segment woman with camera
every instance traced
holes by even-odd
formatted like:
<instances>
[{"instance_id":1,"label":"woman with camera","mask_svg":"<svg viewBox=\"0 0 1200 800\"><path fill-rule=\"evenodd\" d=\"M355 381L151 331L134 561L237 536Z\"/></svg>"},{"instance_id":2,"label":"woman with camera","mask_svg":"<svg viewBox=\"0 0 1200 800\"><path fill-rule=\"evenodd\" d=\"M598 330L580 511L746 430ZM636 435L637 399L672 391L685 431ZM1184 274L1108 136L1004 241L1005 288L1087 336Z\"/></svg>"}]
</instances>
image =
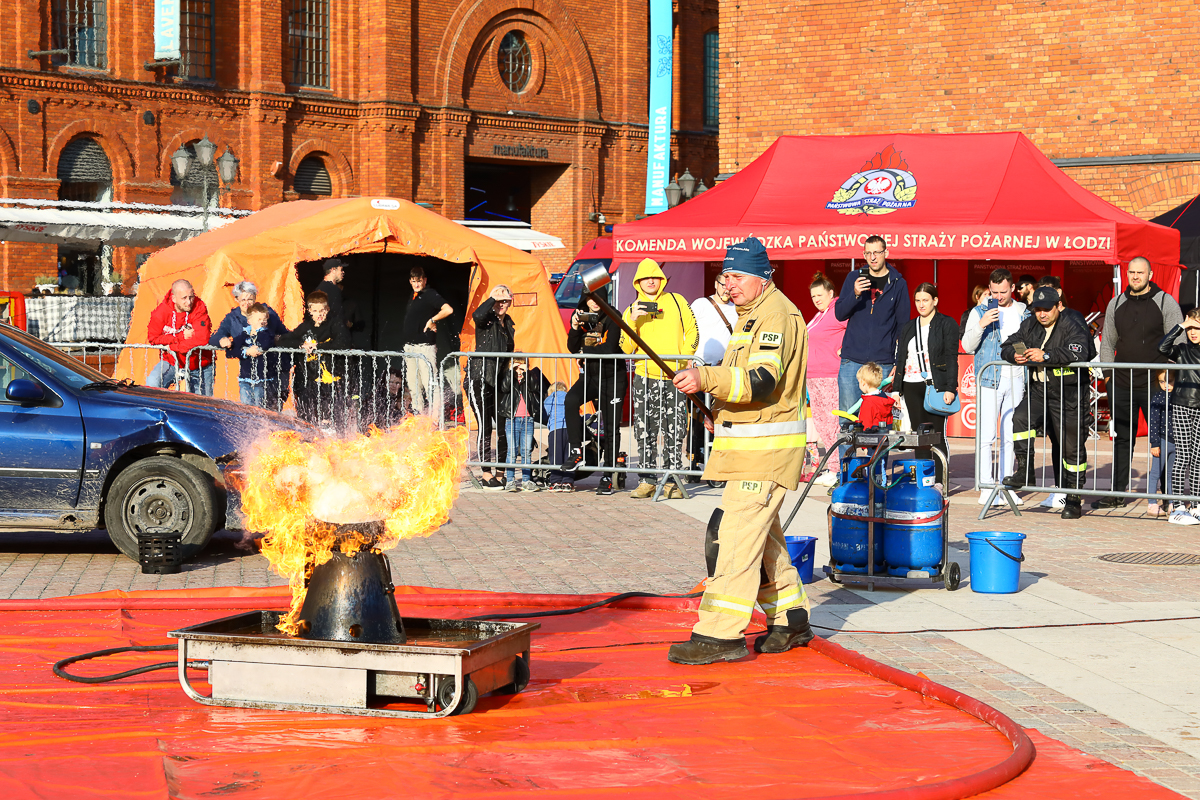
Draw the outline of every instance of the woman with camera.
<instances>
[{"instance_id":1,"label":"woman with camera","mask_svg":"<svg viewBox=\"0 0 1200 800\"><path fill-rule=\"evenodd\" d=\"M582 368L579 377L567 393L565 403L567 432L570 451L563 470L569 475L576 467L585 462L583 451L584 426L581 411L582 404L593 401L600 416L596 443L600 466L615 467L620 444L620 431L623 414L623 401L627 385L627 362L623 359L582 359ZM620 326L601 312L599 304L586 293L573 314L567 340L568 352L589 355L610 355L620 353ZM602 476L597 495L612 495L615 474Z\"/></svg>"},{"instance_id":2,"label":"woman with camera","mask_svg":"<svg viewBox=\"0 0 1200 800\"><path fill-rule=\"evenodd\" d=\"M945 431L946 416L926 407L927 388L931 386L938 399L948 406L954 402L958 387L958 326L951 317L937 312L938 290L932 283L926 282L917 286L913 298L919 316L905 324L897 343L894 376L901 381L902 395L909 417L911 429L916 432L922 424L930 424L938 437L937 448L948 458ZM917 448L916 458L933 459L931 448ZM945 484L946 476L939 461L936 468L938 482Z\"/></svg>"}]
</instances>

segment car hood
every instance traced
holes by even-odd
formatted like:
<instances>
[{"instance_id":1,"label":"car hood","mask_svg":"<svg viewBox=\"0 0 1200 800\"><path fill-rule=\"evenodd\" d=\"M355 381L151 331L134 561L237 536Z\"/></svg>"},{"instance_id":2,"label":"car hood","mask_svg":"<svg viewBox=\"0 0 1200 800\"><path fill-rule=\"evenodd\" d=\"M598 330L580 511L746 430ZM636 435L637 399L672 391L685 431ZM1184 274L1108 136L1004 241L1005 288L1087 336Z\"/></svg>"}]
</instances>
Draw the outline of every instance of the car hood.
<instances>
[{"instance_id":1,"label":"car hood","mask_svg":"<svg viewBox=\"0 0 1200 800\"><path fill-rule=\"evenodd\" d=\"M256 440L275 430L293 430L307 438L317 438L323 435L319 429L301 420L271 411L235 402L180 392L137 386L130 386L117 389L88 390L78 393L85 416L138 417L156 425L160 424L168 431L163 438L185 441L194 445L214 458L244 448Z\"/></svg>"}]
</instances>

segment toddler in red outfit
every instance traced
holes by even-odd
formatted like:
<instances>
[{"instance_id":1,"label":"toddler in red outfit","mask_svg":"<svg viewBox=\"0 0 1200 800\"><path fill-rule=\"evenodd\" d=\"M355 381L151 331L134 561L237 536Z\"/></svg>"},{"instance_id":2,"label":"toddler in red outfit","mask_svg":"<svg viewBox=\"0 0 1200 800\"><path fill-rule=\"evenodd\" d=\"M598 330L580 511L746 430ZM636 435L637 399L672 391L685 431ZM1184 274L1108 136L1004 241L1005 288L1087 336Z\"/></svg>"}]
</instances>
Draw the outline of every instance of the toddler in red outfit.
<instances>
[{"instance_id":1,"label":"toddler in red outfit","mask_svg":"<svg viewBox=\"0 0 1200 800\"><path fill-rule=\"evenodd\" d=\"M856 375L862 395L857 417L865 430L879 425L889 429L892 425L895 400L879 390L883 379L882 369L874 361L861 366Z\"/></svg>"}]
</instances>

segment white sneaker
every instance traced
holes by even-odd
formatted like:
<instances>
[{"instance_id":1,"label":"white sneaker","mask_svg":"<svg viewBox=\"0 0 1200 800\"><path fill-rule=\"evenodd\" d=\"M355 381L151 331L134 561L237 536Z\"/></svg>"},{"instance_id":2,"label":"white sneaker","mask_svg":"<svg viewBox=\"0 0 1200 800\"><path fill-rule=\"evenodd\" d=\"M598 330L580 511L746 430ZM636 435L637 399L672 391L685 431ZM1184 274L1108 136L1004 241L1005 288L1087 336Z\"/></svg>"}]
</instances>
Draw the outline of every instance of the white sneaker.
<instances>
[{"instance_id":1,"label":"white sneaker","mask_svg":"<svg viewBox=\"0 0 1200 800\"><path fill-rule=\"evenodd\" d=\"M1020 506L1024 505L1024 499L1015 492L1009 492L1015 505ZM1065 497L1064 502L1065 504Z\"/></svg>"},{"instance_id":2,"label":"white sneaker","mask_svg":"<svg viewBox=\"0 0 1200 800\"><path fill-rule=\"evenodd\" d=\"M1007 506L1007 503L1005 502L1003 492L997 492L991 504L992 507ZM986 505L988 497L991 493L991 489L981 490L980 496L977 502L980 505ZM1015 493L1012 497L1016 498Z\"/></svg>"},{"instance_id":3,"label":"white sneaker","mask_svg":"<svg viewBox=\"0 0 1200 800\"><path fill-rule=\"evenodd\" d=\"M838 474L830 470L827 470L814 478L812 482L816 485L823 486L832 486L836 484L838 480Z\"/></svg>"},{"instance_id":4,"label":"white sneaker","mask_svg":"<svg viewBox=\"0 0 1200 800\"><path fill-rule=\"evenodd\" d=\"M1189 513L1199 521L1200 521L1200 505L1192 505L1187 509Z\"/></svg>"},{"instance_id":5,"label":"white sneaker","mask_svg":"<svg viewBox=\"0 0 1200 800\"><path fill-rule=\"evenodd\" d=\"M1062 510L1065 506L1065 494L1061 493L1051 493L1041 502L1041 506L1053 509L1057 509Z\"/></svg>"},{"instance_id":6,"label":"white sneaker","mask_svg":"<svg viewBox=\"0 0 1200 800\"><path fill-rule=\"evenodd\" d=\"M1177 506L1170 514L1168 521L1169 523L1181 525L1195 525L1200 524L1200 520L1193 516L1185 506Z\"/></svg>"},{"instance_id":7,"label":"white sneaker","mask_svg":"<svg viewBox=\"0 0 1200 800\"><path fill-rule=\"evenodd\" d=\"M522 486L522 490L528 492L537 492L541 491L541 487L534 482L529 480L523 482Z\"/></svg>"}]
</instances>

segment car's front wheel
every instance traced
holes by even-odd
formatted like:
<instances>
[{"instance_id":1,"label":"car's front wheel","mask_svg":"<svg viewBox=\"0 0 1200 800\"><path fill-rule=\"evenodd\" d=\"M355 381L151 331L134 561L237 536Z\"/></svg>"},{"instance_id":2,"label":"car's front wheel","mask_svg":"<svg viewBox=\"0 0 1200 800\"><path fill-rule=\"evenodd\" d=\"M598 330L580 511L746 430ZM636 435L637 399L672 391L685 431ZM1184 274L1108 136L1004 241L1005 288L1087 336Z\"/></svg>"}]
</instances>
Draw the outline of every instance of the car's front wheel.
<instances>
[{"instance_id":1,"label":"car's front wheel","mask_svg":"<svg viewBox=\"0 0 1200 800\"><path fill-rule=\"evenodd\" d=\"M135 562L139 560L138 533L182 533L183 557L188 558L200 552L207 545L216 523L215 494L211 477L179 458L167 456L153 456L133 463L124 469L111 484L106 500L104 517L109 536L120 551Z\"/></svg>"}]
</instances>

